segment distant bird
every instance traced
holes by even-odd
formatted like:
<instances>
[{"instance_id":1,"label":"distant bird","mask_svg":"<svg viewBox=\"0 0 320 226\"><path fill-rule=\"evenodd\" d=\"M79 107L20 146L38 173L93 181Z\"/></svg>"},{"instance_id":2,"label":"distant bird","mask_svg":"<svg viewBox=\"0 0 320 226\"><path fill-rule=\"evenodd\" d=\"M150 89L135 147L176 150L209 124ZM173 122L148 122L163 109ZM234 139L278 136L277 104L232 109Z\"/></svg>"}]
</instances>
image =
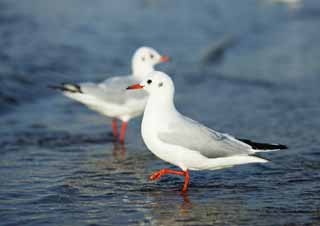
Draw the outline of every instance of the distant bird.
<instances>
[{"instance_id":1,"label":"distant bird","mask_svg":"<svg viewBox=\"0 0 320 226\"><path fill-rule=\"evenodd\" d=\"M225 54L228 49L234 47L237 41L238 41L236 37L234 36L227 36L222 39L218 41L213 43L206 48L201 59L202 63L206 64L210 65L208 64L220 63L223 58Z\"/></svg>"},{"instance_id":2,"label":"distant bird","mask_svg":"<svg viewBox=\"0 0 320 226\"><path fill-rule=\"evenodd\" d=\"M118 132L117 119L121 120L122 122L119 141L123 144L125 140L125 136L127 124L130 119L142 115L147 99L147 95L145 91L135 93L133 92L126 92L125 90L128 85L139 82L147 76L150 72L154 71L154 66L162 62L168 62L170 59L166 56L161 56L155 49L148 47L140 47L134 54L132 60L132 74L128 76L118 76L110 78L100 83L87 82L76 84L70 84L64 83L60 85L54 85L49 87L60 90L64 93L64 95L81 103L105 116L113 118L112 125L113 133L116 140L118 137Z\"/></svg>"},{"instance_id":3,"label":"distant bird","mask_svg":"<svg viewBox=\"0 0 320 226\"><path fill-rule=\"evenodd\" d=\"M303 3L303 0L268 0L272 3L278 3L287 4L291 9L295 9L301 7Z\"/></svg>"},{"instance_id":4,"label":"distant bird","mask_svg":"<svg viewBox=\"0 0 320 226\"><path fill-rule=\"evenodd\" d=\"M212 170L224 168L242 164L253 163L265 163L269 161L253 155L258 152L282 149L286 149L286 145L258 143L243 139L238 139L227 134L217 132L183 115L177 111L173 101L174 97L174 84L170 77L162 72L156 71L152 73L140 83L129 86L127 89L141 89L146 90L149 94L149 98L144 113L141 129L143 139L148 148L152 152L158 157L165 161L177 166L183 171L177 171L169 169L163 169L151 175L150 180L156 180L166 174L177 174L185 177L185 180L182 192L186 192L188 187L189 179L189 170Z\"/></svg>"}]
</instances>

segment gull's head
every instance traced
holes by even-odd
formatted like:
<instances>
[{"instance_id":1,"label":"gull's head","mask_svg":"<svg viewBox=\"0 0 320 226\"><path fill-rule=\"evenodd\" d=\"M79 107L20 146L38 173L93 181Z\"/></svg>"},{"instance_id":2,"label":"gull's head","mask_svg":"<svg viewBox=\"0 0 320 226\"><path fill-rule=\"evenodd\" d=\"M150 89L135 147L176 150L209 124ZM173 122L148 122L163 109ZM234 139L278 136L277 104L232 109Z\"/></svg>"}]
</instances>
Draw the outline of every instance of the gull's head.
<instances>
[{"instance_id":1,"label":"gull's head","mask_svg":"<svg viewBox=\"0 0 320 226\"><path fill-rule=\"evenodd\" d=\"M167 56L163 56L159 54L156 50L150 47L139 47L141 48L137 49L133 56L132 61L132 66L133 74L139 76L144 77L148 74L154 70L154 66L160 63L170 61L170 58Z\"/></svg>"},{"instance_id":2,"label":"gull's head","mask_svg":"<svg viewBox=\"0 0 320 226\"><path fill-rule=\"evenodd\" d=\"M168 95L173 96L174 92L174 84L170 76L162 72L158 71L152 71L141 83L137 84L134 84L126 88L130 90L135 89L143 89L147 91L150 95L166 96Z\"/></svg>"}]
</instances>

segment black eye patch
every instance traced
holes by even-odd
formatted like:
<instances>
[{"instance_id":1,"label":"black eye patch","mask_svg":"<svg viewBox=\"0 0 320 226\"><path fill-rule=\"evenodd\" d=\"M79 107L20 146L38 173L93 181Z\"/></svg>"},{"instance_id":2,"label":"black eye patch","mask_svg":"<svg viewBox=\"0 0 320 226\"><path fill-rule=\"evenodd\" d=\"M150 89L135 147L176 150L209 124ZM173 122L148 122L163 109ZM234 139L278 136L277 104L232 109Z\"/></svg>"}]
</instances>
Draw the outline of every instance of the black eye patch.
<instances>
[{"instance_id":1,"label":"black eye patch","mask_svg":"<svg viewBox=\"0 0 320 226\"><path fill-rule=\"evenodd\" d=\"M160 82L158 85L158 87L162 87L163 86L163 82Z\"/></svg>"},{"instance_id":2,"label":"black eye patch","mask_svg":"<svg viewBox=\"0 0 320 226\"><path fill-rule=\"evenodd\" d=\"M152 82L153 81L149 79L148 81L147 79L147 84L151 84Z\"/></svg>"},{"instance_id":3,"label":"black eye patch","mask_svg":"<svg viewBox=\"0 0 320 226\"><path fill-rule=\"evenodd\" d=\"M154 57L154 55L152 54L150 54L150 58L153 59Z\"/></svg>"}]
</instances>

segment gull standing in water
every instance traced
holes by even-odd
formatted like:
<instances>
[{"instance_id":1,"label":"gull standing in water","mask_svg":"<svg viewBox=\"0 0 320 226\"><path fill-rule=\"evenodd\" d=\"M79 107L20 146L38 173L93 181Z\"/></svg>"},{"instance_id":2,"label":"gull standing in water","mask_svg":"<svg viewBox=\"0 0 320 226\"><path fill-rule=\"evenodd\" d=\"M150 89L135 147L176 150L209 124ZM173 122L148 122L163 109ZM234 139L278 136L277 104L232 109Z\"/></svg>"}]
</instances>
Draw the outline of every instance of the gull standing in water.
<instances>
[{"instance_id":1,"label":"gull standing in water","mask_svg":"<svg viewBox=\"0 0 320 226\"><path fill-rule=\"evenodd\" d=\"M148 149L161 159L174 165L182 169L182 171L177 171L169 169L163 169L150 176L150 180L156 180L166 174L174 174L184 176L185 180L182 192L186 192L189 184L189 170L212 170L224 168L242 164L253 163L265 163L268 161L253 155L258 152L288 148L284 145L274 144L257 143L244 139L238 139L227 134L217 132L183 115L176 110L174 103L174 86L173 82L169 76L162 72L154 71L140 83L129 86L127 89L142 89L148 92L149 96L144 113L141 129L143 139Z\"/></svg>"},{"instance_id":2,"label":"gull standing in water","mask_svg":"<svg viewBox=\"0 0 320 226\"><path fill-rule=\"evenodd\" d=\"M145 91L134 93L125 92L124 90L128 85L139 82L147 76L150 72L154 71L154 66L162 62L168 62L170 59L166 56L161 56L155 49L148 47L140 47L134 54L132 60L132 74L128 76L120 76L112 77L100 83L87 82L76 84L67 84L67 83L56 86L49 86L52 88L62 90L64 95L81 103L105 116L113 118L112 125L113 133L116 140L118 137L118 130L117 121L119 118L122 122L119 141L123 144L124 143L127 124L130 119L142 115L147 99L147 95Z\"/></svg>"}]
</instances>

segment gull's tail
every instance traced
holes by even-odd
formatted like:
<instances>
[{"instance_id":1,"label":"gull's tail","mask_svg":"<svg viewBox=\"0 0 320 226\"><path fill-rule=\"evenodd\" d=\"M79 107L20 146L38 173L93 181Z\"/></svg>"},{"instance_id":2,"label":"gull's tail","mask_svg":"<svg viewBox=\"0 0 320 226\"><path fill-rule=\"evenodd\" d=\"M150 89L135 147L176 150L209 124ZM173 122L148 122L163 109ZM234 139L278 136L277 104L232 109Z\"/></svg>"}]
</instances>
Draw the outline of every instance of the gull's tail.
<instances>
[{"instance_id":1,"label":"gull's tail","mask_svg":"<svg viewBox=\"0 0 320 226\"><path fill-rule=\"evenodd\" d=\"M209 161L204 162L203 167L202 165L201 169L215 170L232 167L238 165L254 163L266 163L269 161L268 160L258 157L254 156L240 155L233 155L235 156L222 157L210 159L207 160Z\"/></svg>"},{"instance_id":2,"label":"gull's tail","mask_svg":"<svg viewBox=\"0 0 320 226\"><path fill-rule=\"evenodd\" d=\"M76 84L71 84L63 83L60 85L49 85L48 87L53 89L60 90L64 92L77 93L83 93L80 86Z\"/></svg>"},{"instance_id":3,"label":"gull's tail","mask_svg":"<svg viewBox=\"0 0 320 226\"><path fill-rule=\"evenodd\" d=\"M246 139L237 139L251 146L252 149L256 152L261 152L274 151L283 149L287 149L289 148L285 145L279 144L274 144L262 143L254 142L250 140Z\"/></svg>"}]
</instances>

